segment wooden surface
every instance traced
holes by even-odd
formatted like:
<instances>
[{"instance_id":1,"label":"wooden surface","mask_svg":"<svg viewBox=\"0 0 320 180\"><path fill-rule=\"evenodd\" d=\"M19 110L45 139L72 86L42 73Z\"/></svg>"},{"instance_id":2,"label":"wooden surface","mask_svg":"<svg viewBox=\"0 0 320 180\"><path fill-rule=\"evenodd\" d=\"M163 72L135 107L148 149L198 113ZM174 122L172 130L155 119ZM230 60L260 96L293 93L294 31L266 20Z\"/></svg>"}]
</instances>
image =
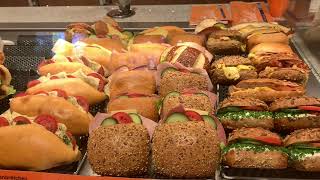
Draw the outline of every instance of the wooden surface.
<instances>
[{"instance_id":1,"label":"wooden surface","mask_svg":"<svg viewBox=\"0 0 320 180\"><path fill-rule=\"evenodd\" d=\"M29 0L0 0L0 7L4 7L15 6L29 6L28 1Z\"/></svg>"}]
</instances>

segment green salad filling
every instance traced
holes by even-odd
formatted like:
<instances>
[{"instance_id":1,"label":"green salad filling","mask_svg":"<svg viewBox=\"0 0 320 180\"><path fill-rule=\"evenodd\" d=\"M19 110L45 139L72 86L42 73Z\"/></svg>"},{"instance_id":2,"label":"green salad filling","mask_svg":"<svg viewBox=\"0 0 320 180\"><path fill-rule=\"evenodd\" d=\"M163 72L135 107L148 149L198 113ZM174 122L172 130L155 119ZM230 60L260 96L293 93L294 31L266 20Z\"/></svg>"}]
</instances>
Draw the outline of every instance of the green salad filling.
<instances>
[{"instance_id":1,"label":"green salad filling","mask_svg":"<svg viewBox=\"0 0 320 180\"><path fill-rule=\"evenodd\" d=\"M289 147L287 150L289 155L289 159L292 160L302 160L307 157L310 156L311 156L317 153L320 153L320 149L318 148L303 148Z\"/></svg>"},{"instance_id":2,"label":"green salad filling","mask_svg":"<svg viewBox=\"0 0 320 180\"><path fill-rule=\"evenodd\" d=\"M241 110L243 111L234 112L236 111L222 112L218 112L217 115L219 119L230 119L235 120L248 119L252 118L257 119L268 118L272 118L273 115L272 112L264 111L257 111Z\"/></svg>"},{"instance_id":3,"label":"green salad filling","mask_svg":"<svg viewBox=\"0 0 320 180\"><path fill-rule=\"evenodd\" d=\"M249 151L259 152L272 151L281 151L285 153L287 153L286 152L285 148L281 147L273 146L264 144L260 144L242 143L235 143L230 145L229 145L224 148L222 152L224 154L225 154L232 150L237 149Z\"/></svg>"}]
</instances>

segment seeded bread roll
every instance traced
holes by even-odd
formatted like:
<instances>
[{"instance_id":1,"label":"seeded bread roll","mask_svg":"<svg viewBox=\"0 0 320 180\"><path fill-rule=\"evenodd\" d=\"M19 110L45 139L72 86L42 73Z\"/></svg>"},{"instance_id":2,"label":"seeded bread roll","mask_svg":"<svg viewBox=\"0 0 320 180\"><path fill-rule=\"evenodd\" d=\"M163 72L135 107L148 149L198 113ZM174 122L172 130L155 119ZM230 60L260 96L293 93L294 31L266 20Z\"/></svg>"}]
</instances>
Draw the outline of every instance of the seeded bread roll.
<instances>
[{"instance_id":1,"label":"seeded bread roll","mask_svg":"<svg viewBox=\"0 0 320 180\"><path fill-rule=\"evenodd\" d=\"M164 73L162 77L161 76L159 91L160 96L164 97L165 96L169 93L173 91L177 91L180 92L184 90L184 89L193 88L197 88L200 90L204 90L204 91L208 90L208 82L205 76L199 75L201 74L191 73L186 73L178 71L171 71L167 72L162 72Z\"/></svg>"},{"instance_id":2,"label":"seeded bread roll","mask_svg":"<svg viewBox=\"0 0 320 180\"><path fill-rule=\"evenodd\" d=\"M193 95L187 94L181 94L178 96L174 96L169 95L165 97L163 101L162 112L164 114L168 114L170 110L171 110L181 104L185 108L194 109L209 112L213 112L214 109L213 106L210 101L209 97L204 94L191 94Z\"/></svg>"},{"instance_id":3,"label":"seeded bread roll","mask_svg":"<svg viewBox=\"0 0 320 180\"><path fill-rule=\"evenodd\" d=\"M143 125L137 124L119 124L105 127L100 127L92 132L89 137L88 144L88 156L89 162L94 172L100 175L111 176L122 176L133 177L140 176L146 174L148 168L149 148L149 137L148 133L146 129Z\"/></svg>"},{"instance_id":4,"label":"seeded bread roll","mask_svg":"<svg viewBox=\"0 0 320 180\"><path fill-rule=\"evenodd\" d=\"M152 157L155 173L170 178L198 178L213 177L220 161L220 152L219 141L215 131L210 124L203 122L191 122L163 124L161 125L154 131L152 146Z\"/></svg>"},{"instance_id":5,"label":"seeded bread roll","mask_svg":"<svg viewBox=\"0 0 320 180\"><path fill-rule=\"evenodd\" d=\"M276 111L280 109L287 108L293 108L299 106L320 106L320 100L319 98L304 96L300 96L302 97L291 97L281 98L276 100L272 103L270 105L270 110L272 111Z\"/></svg>"}]
</instances>

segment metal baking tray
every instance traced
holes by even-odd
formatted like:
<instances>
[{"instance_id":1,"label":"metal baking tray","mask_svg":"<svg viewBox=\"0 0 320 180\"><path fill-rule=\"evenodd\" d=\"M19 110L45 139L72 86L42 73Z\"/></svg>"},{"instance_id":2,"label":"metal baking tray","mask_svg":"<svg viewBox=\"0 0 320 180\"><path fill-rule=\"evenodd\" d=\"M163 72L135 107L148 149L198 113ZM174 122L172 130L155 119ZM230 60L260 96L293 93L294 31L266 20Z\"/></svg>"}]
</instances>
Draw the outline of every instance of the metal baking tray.
<instances>
[{"instance_id":1,"label":"metal baking tray","mask_svg":"<svg viewBox=\"0 0 320 180\"><path fill-rule=\"evenodd\" d=\"M39 76L37 72L37 67L40 61L45 58L51 58L52 54L51 50L52 46L50 43L45 41L49 38L46 36L44 40L40 37L32 36L32 38L28 37L23 39L19 41L19 45L7 46L4 47L4 51L6 58L4 64L9 70L12 76L11 86L12 84L18 93L26 90L27 83L32 80L37 79ZM85 156L87 148L87 136L75 136L76 140L82 155L79 161L71 164L57 167L43 171L46 172L68 174L78 174L77 171L81 164L82 160ZM9 100L14 96L10 96L0 100L0 113L2 113L9 109ZM105 104L107 103L103 102L94 106L90 106L90 112L94 115L98 112L104 111Z\"/></svg>"}]
</instances>

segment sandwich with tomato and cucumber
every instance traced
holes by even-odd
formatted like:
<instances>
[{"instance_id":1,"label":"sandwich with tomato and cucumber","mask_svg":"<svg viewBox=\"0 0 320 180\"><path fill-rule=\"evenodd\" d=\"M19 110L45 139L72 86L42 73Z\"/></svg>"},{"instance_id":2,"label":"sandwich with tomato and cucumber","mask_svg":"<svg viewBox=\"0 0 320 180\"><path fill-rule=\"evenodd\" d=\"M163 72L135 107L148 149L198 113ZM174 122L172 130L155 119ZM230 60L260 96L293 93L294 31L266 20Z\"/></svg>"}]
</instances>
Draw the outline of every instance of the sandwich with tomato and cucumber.
<instances>
[{"instance_id":1,"label":"sandwich with tomato and cucumber","mask_svg":"<svg viewBox=\"0 0 320 180\"><path fill-rule=\"evenodd\" d=\"M209 77L206 71L207 70L201 69L187 68L181 64L179 63L171 64L167 62L158 65L157 68L156 80L159 94L161 97L165 97L169 93L174 91L181 92L186 89L197 89L205 91L211 91L213 90L213 86Z\"/></svg>"},{"instance_id":2,"label":"sandwich with tomato and cucumber","mask_svg":"<svg viewBox=\"0 0 320 180\"><path fill-rule=\"evenodd\" d=\"M217 116L222 124L226 129L236 129L244 127L259 127L267 129L273 129L274 127L273 117L273 113L269 111L269 108L267 104L261 100L249 97L244 98L238 97L229 97L220 103L219 108L217 112Z\"/></svg>"},{"instance_id":3,"label":"sandwich with tomato and cucumber","mask_svg":"<svg viewBox=\"0 0 320 180\"><path fill-rule=\"evenodd\" d=\"M228 144L223 150L223 163L231 167L240 168L249 168L272 169L283 169L287 168L288 164L288 156L284 147L282 147L282 141L281 137L277 134L265 129L261 128L242 128L233 131L229 136L228 140Z\"/></svg>"},{"instance_id":4,"label":"sandwich with tomato and cucumber","mask_svg":"<svg viewBox=\"0 0 320 180\"><path fill-rule=\"evenodd\" d=\"M106 112L109 113L113 111L128 110L136 110L139 114L156 122L160 121L159 120L159 116L157 106L160 100L159 96L155 95L149 95L133 93L126 93L110 101L109 102L106 109Z\"/></svg>"},{"instance_id":5,"label":"sandwich with tomato and cucumber","mask_svg":"<svg viewBox=\"0 0 320 180\"><path fill-rule=\"evenodd\" d=\"M305 89L303 86L296 83L291 82L283 80L263 78L258 78L260 79L253 79L243 80L241 81L237 84L229 87L229 92L230 96L235 97L250 97L254 98L259 99L266 102L270 102L274 101L279 98L286 97L294 97L301 96L305 94Z\"/></svg>"},{"instance_id":6,"label":"sandwich with tomato and cucumber","mask_svg":"<svg viewBox=\"0 0 320 180\"><path fill-rule=\"evenodd\" d=\"M54 117L60 122L66 125L71 132L76 135L81 135L88 134L89 130L89 124L93 118L89 111L89 104L85 97L77 96L72 96L68 95L65 91L59 89L55 89L50 91L40 91L33 94L23 93L18 94L16 97L10 100L10 110L27 116L36 116L40 114L47 114Z\"/></svg>"},{"instance_id":7,"label":"sandwich with tomato and cucumber","mask_svg":"<svg viewBox=\"0 0 320 180\"><path fill-rule=\"evenodd\" d=\"M280 131L292 131L297 129L314 128L320 128L320 100L319 98L304 96L300 97L282 98L275 101L270 105L270 110L274 112L274 118L275 128Z\"/></svg>"},{"instance_id":8,"label":"sandwich with tomato and cucumber","mask_svg":"<svg viewBox=\"0 0 320 180\"><path fill-rule=\"evenodd\" d=\"M211 114L215 112L216 96L216 95L210 92L206 91L202 91L195 89L188 89L190 90L185 90L181 92L179 92L175 91L171 92L164 97L159 105L159 112L161 115L161 117L166 117L169 112L170 114L170 111L178 106L182 106L186 109L197 109L197 110L209 112Z\"/></svg>"},{"instance_id":9,"label":"sandwich with tomato and cucumber","mask_svg":"<svg viewBox=\"0 0 320 180\"><path fill-rule=\"evenodd\" d=\"M55 89L59 89L65 91L72 96L81 96L87 99L90 105L101 102L107 98L104 92L105 87L107 83L104 77L97 73L86 74L80 70L75 72L70 74L63 72L53 75L49 74L45 76L41 76L41 77L35 80L28 82L26 91L28 94L32 94L36 93L40 91L50 91Z\"/></svg>"},{"instance_id":10,"label":"sandwich with tomato and cucumber","mask_svg":"<svg viewBox=\"0 0 320 180\"><path fill-rule=\"evenodd\" d=\"M289 162L291 167L293 167L298 170L303 171L311 171L315 172L315 171L319 172L320 170L320 128L313 128L311 129L305 129L297 130L293 132L284 139L284 145L286 146L289 156Z\"/></svg>"},{"instance_id":11,"label":"sandwich with tomato and cucumber","mask_svg":"<svg viewBox=\"0 0 320 180\"><path fill-rule=\"evenodd\" d=\"M0 148L0 165L1 169L31 170L36 171L46 170L52 168L73 163L74 162L79 160L80 152L74 138L63 123L59 123L55 117L45 114L40 114L36 116L28 117L15 112L6 111L5 113L0 116L0 144L2 148Z\"/></svg>"},{"instance_id":12,"label":"sandwich with tomato and cucumber","mask_svg":"<svg viewBox=\"0 0 320 180\"><path fill-rule=\"evenodd\" d=\"M168 116L164 118L155 130L152 141L152 160L155 174L170 178L201 178L214 177L216 169L217 169L220 161L220 144L225 142L221 137L225 138L223 128L214 117L205 112L190 110L184 110L178 111L176 110L171 112Z\"/></svg>"},{"instance_id":13,"label":"sandwich with tomato and cucumber","mask_svg":"<svg viewBox=\"0 0 320 180\"><path fill-rule=\"evenodd\" d=\"M100 175L111 176L119 176L134 177L146 175L149 166L150 144L150 140L155 127L157 126L157 123L140 115L132 111L120 111L107 114L101 113L97 114L94 121L90 125L90 133L88 143L88 160L94 172Z\"/></svg>"}]
</instances>

